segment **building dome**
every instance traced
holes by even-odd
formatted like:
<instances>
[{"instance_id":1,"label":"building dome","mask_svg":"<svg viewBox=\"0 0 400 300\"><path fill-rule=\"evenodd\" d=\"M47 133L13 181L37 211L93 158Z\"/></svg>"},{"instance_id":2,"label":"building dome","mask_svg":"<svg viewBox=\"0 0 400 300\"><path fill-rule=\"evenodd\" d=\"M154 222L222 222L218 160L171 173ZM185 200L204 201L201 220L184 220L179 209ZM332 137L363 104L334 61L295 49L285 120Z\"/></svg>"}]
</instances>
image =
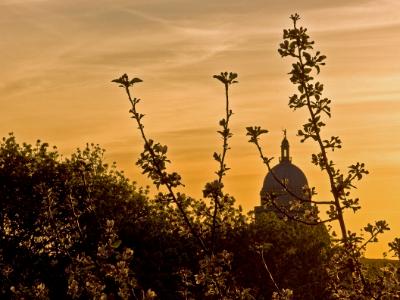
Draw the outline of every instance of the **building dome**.
<instances>
[{"instance_id":1,"label":"building dome","mask_svg":"<svg viewBox=\"0 0 400 300\"><path fill-rule=\"evenodd\" d=\"M295 165L289 160L281 160L279 164L273 167L269 173L265 177L261 191L260 190L261 203L264 204L263 198L268 194L273 194L277 196L277 204L286 206L289 205L289 201L294 197L287 192L284 188L281 183L284 183L292 193L296 195L297 197L304 198L304 188L308 188L308 182L306 177L302 171ZM280 180L280 184L276 179Z\"/></svg>"},{"instance_id":2,"label":"building dome","mask_svg":"<svg viewBox=\"0 0 400 300\"><path fill-rule=\"evenodd\" d=\"M290 208L292 200L296 200L296 197L305 200L310 200L310 196L308 190L308 182L306 177L302 170L292 163L289 153L289 143L286 137L286 131L284 131L285 134L281 144L281 155L279 164L273 167L269 173L265 176L262 188L260 192L261 206L256 207L256 213L266 210L271 210L271 206L269 209L267 207L269 197L273 198L276 205L283 208ZM272 210L277 211L273 207Z\"/></svg>"}]
</instances>

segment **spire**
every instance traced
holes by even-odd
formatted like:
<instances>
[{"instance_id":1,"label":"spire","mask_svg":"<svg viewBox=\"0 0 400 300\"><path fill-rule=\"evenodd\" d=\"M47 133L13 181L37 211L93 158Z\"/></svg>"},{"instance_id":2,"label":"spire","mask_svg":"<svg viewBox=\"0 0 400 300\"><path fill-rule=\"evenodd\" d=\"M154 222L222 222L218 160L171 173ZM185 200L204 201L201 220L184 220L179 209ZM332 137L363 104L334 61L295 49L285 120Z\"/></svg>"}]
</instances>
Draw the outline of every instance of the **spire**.
<instances>
[{"instance_id":1,"label":"spire","mask_svg":"<svg viewBox=\"0 0 400 300\"><path fill-rule=\"evenodd\" d=\"M289 155L289 143L287 139L286 132L287 134L286 129L282 131L284 132L284 137L281 144L281 154L280 161L282 162L286 161L291 162L291 158Z\"/></svg>"}]
</instances>

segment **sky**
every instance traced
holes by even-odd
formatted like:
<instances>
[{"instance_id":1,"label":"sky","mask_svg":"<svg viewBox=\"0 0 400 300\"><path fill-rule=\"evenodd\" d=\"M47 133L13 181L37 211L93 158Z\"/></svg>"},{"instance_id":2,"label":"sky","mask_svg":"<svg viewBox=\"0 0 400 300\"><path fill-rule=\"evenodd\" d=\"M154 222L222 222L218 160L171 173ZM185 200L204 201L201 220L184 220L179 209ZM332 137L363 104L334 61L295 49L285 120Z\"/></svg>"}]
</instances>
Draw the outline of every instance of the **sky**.
<instances>
[{"instance_id":1,"label":"sky","mask_svg":"<svg viewBox=\"0 0 400 300\"><path fill-rule=\"evenodd\" d=\"M212 158L212 153L221 149L221 140L217 134L218 124L224 113L224 87L211 76L222 71L232 71L239 74L239 84L231 87L231 103L234 114L231 120L233 135L226 163L231 167L225 181L225 188L247 212L260 203L259 194L266 171L253 145L247 142L245 126L260 126L271 131L262 141L265 154L278 158L283 129L287 129L293 163L303 170L311 186L315 186L318 192L317 199L329 199L328 178L309 162L316 147L311 143L301 143L296 133L308 117L304 111L290 111L287 98L296 91L289 81L290 60L280 58L276 50L282 38L282 30L291 26L289 15L298 12L301 16L301 25L307 27L311 36L316 42L316 49L327 55L327 65L318 77L325 87L325 95L332 99L332 115L324 132L324 136L339 135L345 145L341 151L333 153L332 157L342 170L358 161L365 162L371 174L359 184L355 195L360 197L362 210L354 214L347 211L345 218L351 230L359 232L367 223L382 219L387 220L392 230L380 238L380 243L369 246L367 257L380 257L387 248L387 243L400 234L400 206L398 185L400 180L400 4L398 0L277 1L267 0L239 1L137 0L0 0L0 136L13 132L19 141L32 143L39 139L56 146L65 156L89 142L97 143L106 149L106 161L114 162L133 180L144 186L150 184L135 164L143 144L133 121L128 114L129 104L122 90L109 81L125 73L145 81L135 88L135 95L142 99L140 110L146 114L144 122L148 136L168 146L172 170L180 173L186 186L183 191L194 197L201 197L204 184L215 178L216 163Z\"/></svg>"}]
</instances>

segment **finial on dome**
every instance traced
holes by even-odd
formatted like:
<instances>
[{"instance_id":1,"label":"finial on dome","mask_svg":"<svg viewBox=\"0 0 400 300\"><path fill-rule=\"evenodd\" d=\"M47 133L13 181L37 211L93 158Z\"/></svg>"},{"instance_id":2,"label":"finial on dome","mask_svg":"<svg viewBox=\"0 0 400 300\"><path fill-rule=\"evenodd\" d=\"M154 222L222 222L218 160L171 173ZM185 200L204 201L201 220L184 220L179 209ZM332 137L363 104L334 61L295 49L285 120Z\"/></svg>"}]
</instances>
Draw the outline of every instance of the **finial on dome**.
<instances>
[{"instance_id":1,"label":"finial on dome","mask_svg":"<svg viewBox=\"0 0 400 300\"><path fill-rule=\"evenodd\" d=\"M280 161L282 162L286 161L291 162L291 159L289 155L289 143L287 139L287 130L285 129L283 130L284 136L284 137L281 144L281 156Z\"/></svg>"}]
</instances>

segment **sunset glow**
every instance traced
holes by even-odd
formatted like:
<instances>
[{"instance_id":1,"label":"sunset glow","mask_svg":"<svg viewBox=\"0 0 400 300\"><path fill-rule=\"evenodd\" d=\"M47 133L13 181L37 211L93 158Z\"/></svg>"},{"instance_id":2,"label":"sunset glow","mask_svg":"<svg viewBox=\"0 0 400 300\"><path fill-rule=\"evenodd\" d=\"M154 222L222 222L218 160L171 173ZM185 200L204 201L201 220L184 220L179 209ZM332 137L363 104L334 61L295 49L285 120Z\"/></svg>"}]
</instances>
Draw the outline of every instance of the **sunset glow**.
<instances>
[{"instance_id":1,"label":"sunset glow","mask_svg":"<svg viewBox=\"0 0 400 300\"><path fill-rule=\"evenodd\" d=\"M386 219L392 230L380 238L380 242L369 247L367 257L380 257L387 248L387 243L400 234L400 206L398 186L400 179L400 2L395 0L299 1L238 1L86 0L0 0L0 28L1 32L0 131L2 137L13 131L19 142L33 142L40 139L58 147L61 153L67 155L88 142L98 143L105 148L107 162L116 161L119 168L124 170L128 177L144 186L150 184L135 164L143 145L135 124L128 116L129 104L124 94L110 81L124 73L141 78L144 82L135 86L134 94L141 99L140 108L146 115L144 122L148 136L168 146L172 169L182 174L186 194L201 198L203 185L213 178L217 166L212 157L213 152L220 150L222 142L217 134L218 124L224 113L224 89L211 76L222 71L232 71L239 74L239 84L231 87L231 103L234 114L231 120L233 136L226 161L231 168L227 175L225 188L247 212L260 203L259 194L266 171L254 146L248 143L245 131L245 126L260 126L271 131L262 142L266 153L278 160L283 129L287 129L293 162L304 171L311 186L316 186L318 199L329 199L328 179L311 162L311 154L317 147L309 142L302 144L296 134L307 118L305 111L292 112L287 105L289 96L296 92L289 80L290 61L281 59L277 52L283 29L291 26L289 15L297 11L301 16L301 23L316 42L316 49L327 55L327 65L321 71L319 79L324 84L326 96L332 99L332 119L327 122L324 136L339 135L345 147L331 156L342 169L358 161L365 162L370 173L358 186L357 194L360 198L362 209L355 214L348 212L344 215L352 231L358 231L371 221Z\"/></svg>"}]
</instances>

